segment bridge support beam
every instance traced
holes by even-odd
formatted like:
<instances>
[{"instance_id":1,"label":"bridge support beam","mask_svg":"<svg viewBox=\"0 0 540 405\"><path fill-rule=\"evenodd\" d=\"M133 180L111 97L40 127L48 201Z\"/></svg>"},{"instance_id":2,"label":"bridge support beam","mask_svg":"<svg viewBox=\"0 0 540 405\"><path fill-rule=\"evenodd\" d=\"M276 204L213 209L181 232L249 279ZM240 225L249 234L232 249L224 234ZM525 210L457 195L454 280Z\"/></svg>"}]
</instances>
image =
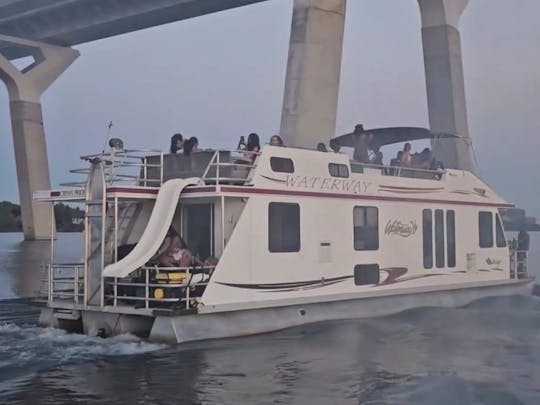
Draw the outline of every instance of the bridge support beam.
<instances>
[{"instance_id":1,"label":"bridge support beam","mask_svg":"<svg viewBox=\"0 0 540 405\"><path fill-rule=\"evenodd\" d=\"M460 38L458 27L459 18L470 0L418 0L420 8L422 23L422 35L430 128L436 132L445 132L458 134L461 139L453 140L434 140L433 145L434 154L449 168L456 168L475 171L472 155L471 140L469 136Z\"/></svg>"},{"instance_id":2,"label":"bridge support beam","mask_svg":"<svg viewBox=\"0 0 540 405\"><path fill-rule=\"evenodd\" d=\"M295 0L293 11L289 53L280 133L288 146L315 148L318 142L328 143L335 133L345 18L346 0Z\"/></svg>"},{"instance_id":3,"label":"bridge support beam","mask_svg":"<svg viewBox=\"0 0 540 405\"><path fill-rule=\"evenodd\" d=\"M6 36L0 34L0 52L2 47L17 48L23 48L33 57L34 62L21 71L0 53L0 79L6 84L8 90L15 155L21 212L24 236L26 240L45 239L50 237L53 224L53 216L50 204L33 202L32 195L35 190L50 189L50 180L45 137L40 99L42 94L79 55L78 51L72 49Z\"/></svg>"}]
</instances>

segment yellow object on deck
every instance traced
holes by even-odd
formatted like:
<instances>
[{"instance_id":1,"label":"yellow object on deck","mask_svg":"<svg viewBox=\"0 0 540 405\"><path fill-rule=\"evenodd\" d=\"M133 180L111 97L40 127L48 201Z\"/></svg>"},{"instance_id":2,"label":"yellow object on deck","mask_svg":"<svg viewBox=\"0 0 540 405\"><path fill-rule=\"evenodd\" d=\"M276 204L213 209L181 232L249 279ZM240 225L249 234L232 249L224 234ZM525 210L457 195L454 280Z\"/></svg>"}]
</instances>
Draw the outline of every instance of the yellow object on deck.
<instances>
[{"instance_id":1,"label":"yellow object on deck","mask_svg":"<svg viewBox=\"0 0 540 405\"><path fill-rule=\"evenodd\" d=\"M165 282L171 284L179 283L181 284L186 280L187 276L186 272L159 272L156 276L156 280L159 282Z\"/></svg>"},{"instance_id":2,"label":"yellow object on deck","mask_svg":"<svg viewBox=\"0 0 540 405\"><path fill-rule=\"evenodd\" d=\"M163 289L161 288L156 288L154 291L154 298L159 299L160 299L164 298L165 294Z\"/></svg>"}]
</instances>

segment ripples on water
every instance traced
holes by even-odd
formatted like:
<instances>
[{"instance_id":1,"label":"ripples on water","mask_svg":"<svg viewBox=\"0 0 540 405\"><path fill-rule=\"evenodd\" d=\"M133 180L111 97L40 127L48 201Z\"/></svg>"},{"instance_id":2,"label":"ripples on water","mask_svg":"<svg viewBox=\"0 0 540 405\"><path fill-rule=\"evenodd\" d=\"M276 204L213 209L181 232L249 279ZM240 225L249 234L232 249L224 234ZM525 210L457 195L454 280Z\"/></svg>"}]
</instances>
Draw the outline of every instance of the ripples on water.
<instances>
[{"instance_id":1,"label":"ripples on water","mask_svg":"<svg viewBox=\"0 0 540 405\"><path fill-rule=\"evenodd\" d=\"M0 404L58 404L62 403L127 404L316 404L540 404L540 296L484 298L464 308L421 308L382 318L321 323L258 336L173 346L153 344L128 336L105 339L69 334L56 330L36 327L37 311L24 300L8 300L0 303Z\"/></svg>"}]
</instances>

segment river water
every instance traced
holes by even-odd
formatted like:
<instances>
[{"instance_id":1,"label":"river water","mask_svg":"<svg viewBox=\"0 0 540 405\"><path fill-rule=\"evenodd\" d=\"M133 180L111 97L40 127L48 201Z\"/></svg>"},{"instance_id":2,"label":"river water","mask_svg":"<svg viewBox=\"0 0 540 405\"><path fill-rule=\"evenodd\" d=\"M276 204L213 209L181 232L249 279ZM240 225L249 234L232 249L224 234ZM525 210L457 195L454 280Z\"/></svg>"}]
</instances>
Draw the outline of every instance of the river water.
<instances>
[{"instance_id":1,"label":"river water","mask_svg":"<svg viewBox=\"0 0 540 405\"><path fill-rule=\"evenodd\" d=\"M0 379L0 404L7 404L272 404L490 404L540 404L540 296L483 299L462 308L421 308L382 318L321 323L258 336L173 346L149 343L127 335L109 339L67 334L60 331L36 327L38 310L20 297L33 296L40 286L39 263L47 261L48 243L22 243L20 234L0 234ZM63 261L79 261L81 234L60 234L55 257ZM540 240L532 241L536 248L531 254L530 269L540 269Z\"/></svg>"}]
</instances>

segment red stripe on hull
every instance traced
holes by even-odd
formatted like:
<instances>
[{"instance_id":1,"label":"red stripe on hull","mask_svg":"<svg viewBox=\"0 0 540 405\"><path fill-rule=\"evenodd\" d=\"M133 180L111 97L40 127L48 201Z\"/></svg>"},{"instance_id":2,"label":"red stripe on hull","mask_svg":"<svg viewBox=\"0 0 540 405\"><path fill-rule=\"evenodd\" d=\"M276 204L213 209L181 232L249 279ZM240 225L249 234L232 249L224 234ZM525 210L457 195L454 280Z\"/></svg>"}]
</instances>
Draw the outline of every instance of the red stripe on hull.
<instances>
[{"instance_id":1,"label":"red stripe on hull","mask_svg":"<svg viewBox=\"0 0 540 405\"><path fill-rule=\"evenodd\" d=\"M328 198L356 200L385 201L440 204L473 206L507 208L514 207L514 204L503 204L449 200L443 200L419 198L410 198L383 196L334 193L314 192L310 191L290 190L268 189L239 186L222 186L217 188L213 185L208 187L191 187L186 189L183 193L190 194L195 193L226 192L231 193L294 196ZM127 188L114 187L107 189L107 192L150 194L157 195L158 189L147 189Z\"/></svg>"}]
</instances>

